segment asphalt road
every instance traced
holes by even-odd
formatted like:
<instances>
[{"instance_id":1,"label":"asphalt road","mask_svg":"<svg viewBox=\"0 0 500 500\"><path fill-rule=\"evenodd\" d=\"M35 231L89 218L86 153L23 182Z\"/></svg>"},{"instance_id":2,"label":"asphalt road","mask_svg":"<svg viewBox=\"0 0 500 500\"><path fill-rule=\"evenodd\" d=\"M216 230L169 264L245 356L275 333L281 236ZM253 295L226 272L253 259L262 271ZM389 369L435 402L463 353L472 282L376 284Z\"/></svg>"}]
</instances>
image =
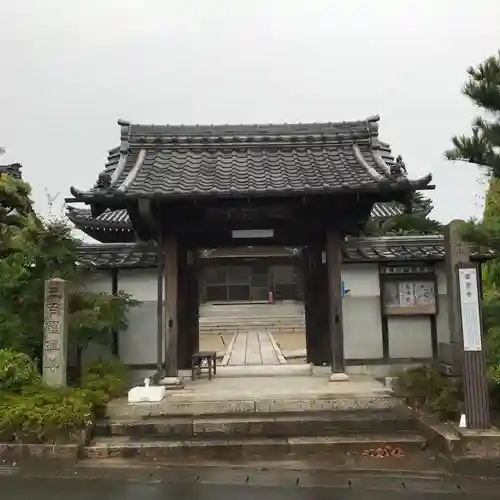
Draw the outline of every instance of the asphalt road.
<instances>
[{"instance_id":1,"label":"asphalt road","mask_svg":"<svg viewBox=\"0 0 500 500\"><path fill-rule=\"evenodd\" d=\"M292 480L298 473L290 474L286 471L233 471L210 468L199 471L178 469L174 470L143 471L142 475L127 469L111 471L73 472L67 471L58 473L58 477L46 477L4 473L0 475L0 498L8 500L76 500L82 499L105 500L251 500L424 500L464 498L487 499L500 497L500 481L459 478L421 478L405 476L334 474L327 472L323 475L300 473L298 479Z\"/></svg>"}]
</instances>

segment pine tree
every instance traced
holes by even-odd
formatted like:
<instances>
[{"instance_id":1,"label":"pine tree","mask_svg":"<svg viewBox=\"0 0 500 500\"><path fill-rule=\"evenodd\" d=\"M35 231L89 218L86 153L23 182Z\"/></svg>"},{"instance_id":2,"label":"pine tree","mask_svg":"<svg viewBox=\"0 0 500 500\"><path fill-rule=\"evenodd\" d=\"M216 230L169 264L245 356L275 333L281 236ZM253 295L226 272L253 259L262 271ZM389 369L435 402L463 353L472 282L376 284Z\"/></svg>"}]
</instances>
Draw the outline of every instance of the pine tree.
<instances>
[{"instance_id":1,"label":"pine tree","mask_svg":"<svg viewBox=\"0 0 500 500\"><path fill-rule=\"evenodd\" d=\"M441 223L429 217L429 214L433 208L431 200L419 192L414 192L409 201L413 212L400 214L381 221L374 217L370 217L362 230L362 234L366 236L399 236L422 235L431 235L440 234L443 228Z\"/></svg>"},{"instance_id":2,"label":"pine tree","mask_svg":"<svg viewBox=\"0 0 500 500\"><path fill-rule=\"evenodd\" d=\"M482 115L475 118L472 125L472 134L468 136L456 136L451 139L455 147L445 153L448 160L457 160L469 162L487 168L489 174L500 179L500 50L497 55L490 57L476 67L472 67L468 69L469 78L463 89L463 94L469 98L477 106L483 111Z\"/></svg>"},{"instance_id":3,"label":"pine tree","mask_svg":"<svg viewBox=\"0 0 500 500\"><path fill-rule=\"evenodd\" d=\"M495 213L491 206L492 200L496 200L498 193L498 186L496 180L500 178L500 52L495 56L491 56L476 67L472 67L468 69L469 78L463 89L463 94L472 100L475 105L482 111L482 115L475 118L472 125L472 134L468 136L456 136L452 138L454 148L444 153L449 160L466 161L485 168L487 174L491 177L489 191L483 221L479 222L474 220L465 223L462 229L462 238L482 246L493 248L500 251L500 214Z\"/></svg>"}]
</instances>

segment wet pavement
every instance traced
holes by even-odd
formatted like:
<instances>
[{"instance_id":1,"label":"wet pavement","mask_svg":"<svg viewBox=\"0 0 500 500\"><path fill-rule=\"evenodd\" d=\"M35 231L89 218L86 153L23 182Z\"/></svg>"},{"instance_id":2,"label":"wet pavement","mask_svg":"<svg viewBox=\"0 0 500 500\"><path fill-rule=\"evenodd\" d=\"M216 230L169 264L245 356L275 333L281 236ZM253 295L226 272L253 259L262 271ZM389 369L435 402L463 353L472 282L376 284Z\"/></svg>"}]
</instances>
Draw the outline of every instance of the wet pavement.
<instances>
[{"instance_id":1,"label":"wet pavement","mask_svg":"<svg viewBox=\"0 0 500 500\"><path fill-rule=\"evenodd\" d=\"M453 489L452 485L439 484L427 481L413 482L406 488L384 490L358 486L350 488L282 486L262 486L206 483L199 482L191 483L182 483L144 482L136 483L113 480L42 479L38 478L34 479L3 477L0 481L0 489L3 498L10 500L75 500L92 498L94 500L163 500L167 499L184 500L230 500L234 499L242 500L321 500L428 500L465 497L478 498L498 498L498 492L485 495Z\"/></svg>"},{"instance_id":2,"label":"wet pavement","mask_svg":"<svg viewBox=\"0 0 500 500\"><path fill-rule=\"evenodd\" d=\"M425 500L467 497L481 499L500 497L500 480L444 476L372 473L353 472L309 471L278 469L273 470L220 467L149 467L83 468L54 470L50 473L26 469L0 469L0 487L1 497L10 500L74 500L91 498L95 500L162 500L167 499L188 500L244 500L248 499L271 500Z\"/></svg>"}]
</instances>

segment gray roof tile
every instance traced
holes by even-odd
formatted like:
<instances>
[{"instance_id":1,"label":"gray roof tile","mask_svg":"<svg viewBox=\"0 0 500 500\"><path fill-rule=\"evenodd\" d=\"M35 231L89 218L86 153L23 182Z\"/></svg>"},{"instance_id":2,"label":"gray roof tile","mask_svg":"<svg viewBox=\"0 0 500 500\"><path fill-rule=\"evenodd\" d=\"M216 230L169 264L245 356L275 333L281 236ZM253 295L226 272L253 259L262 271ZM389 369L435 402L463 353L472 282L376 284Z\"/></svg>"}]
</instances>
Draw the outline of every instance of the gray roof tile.
<instances>
[{"instance_id":1,"label":"gray roof tile","mask_svg":"<svg viewBox=\"0 0 500 500\"><path fill-rule=\"evenodd\" d=\"M443 235L431 236L366 238L354 238L345 242L342 251L344 263L376 262L383 263L414 261L440 261L444 259L445 253ZM104 244L82 245L79 250L78 261L82 266L90 268L108 268L153 267L157 265L157 254L154 246L131 244ZM494 257L494 252L474 252L474 257L478 260L488 260Z\"/></svg>"},{"instance_id":2,"label":"gray roof tile","mask_svg":"<svg viewBox=\"0 0 500 500\"><path fill-rule=\"evenodd\" d=\"M22 168L21 164L17 163L13 163L15 164L4 165L0 165L0 174L4 173L9 175L16 179L21 180L22 178L21 168Z\"/></svg>"},{"instance_id":3,"label":"gray roof tile","mask_svg":"<svg viewBox=\"0 0 500 500\"><path fill-rule=\"evenodd\" d=\"M116 193L127 196L152 195L166 197L189 196L213 196L323 193L350 190L379 190L382 183L405 190L424 188L430 183L431 176L412 182L402 177L394 178L388 173L394 161L389 146L378 140L378 116L369 119L355 122L267 125L175 126L135 125L120 121L122 145L110 151L105 171L113 175L112 184L85 192L72 188L72 192L76 199L82 201ZM381 156L383 163L374 158L375 152Z\"/></svg>"}]
</instances>

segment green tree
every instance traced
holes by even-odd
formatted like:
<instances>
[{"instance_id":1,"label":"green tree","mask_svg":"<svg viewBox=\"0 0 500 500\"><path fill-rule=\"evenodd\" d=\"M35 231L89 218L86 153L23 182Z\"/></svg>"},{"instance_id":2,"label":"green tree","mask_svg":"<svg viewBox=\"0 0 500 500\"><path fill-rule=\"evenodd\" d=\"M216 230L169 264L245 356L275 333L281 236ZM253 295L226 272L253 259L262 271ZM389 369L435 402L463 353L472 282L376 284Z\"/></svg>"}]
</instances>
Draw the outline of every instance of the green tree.
<instances>
[{"instance_id":1,"label":"green tree","mask_svg":"<svg viewBox=\"0 0 500 500\"><path fill-rule=\"evenodd\" d=\"M453 161L464 161L483 167L490 178L490 184L486 199L483 221L472 219L463 224L461 232L464 239L480 246L500 250L500 203L499 198L500 188L497 181L500 177L500 52L496 55L490 57L476 67L471 67L467 70L469 77L462 91L479 109L482 114L474 119L472 125L472 133L468 136L456 136L452 138L453 148L445 152L446 158ZM487 286L498 280L500 272L500 267L498 263L489 263L485 269L485 275Z\"/></svg>"},{"instance_id":2,"label":"green tree","mask_svg":"<svg viewBox=\"0 0 500 500\"><path fill-rule=\"evenodd\" d=\"M500 178L500 52L496 55L490 57L476 67L471 67L467 70L469 77L462 91L479 109L481 114L473 120L471 135L456 136L452 138L453 148L445 152L446 158L453 161L463 161L475 164L484 168L491 181L487 197L483 222L472 219L462 226L462 236L467 240L479 245L500 250L500 219L498 207L498 194L500 189L495 180ZM489 266L490 271L494 266Z\"/></svg>"},{"instance_id":3,"label":"green tree","mask_svg":"<svg viewBox=\"0 0 500 500\"><path fill-rule=\"evenodd\" d=\"M0 348L9 348L24 352L40 360L42 353L44 310L44 289L46 280L55 277L66 279L72 284L74 289L69 298L69 331L70 345L74 346L78 354L92 341L106 343L111 331L127 328L127 311L136 302L126 295L115 296L95 293L88 293L78 288L81 276L75 264L79 242L71 236L71 229L61 221L45 222L35 214L30 197L30 185L7 174L0 174Z\"/></svg>"},{"instance_id":4,"label":"green tree","mask_svg":"<svg viewBox=\"0 0 500 500\"><path fill-rule=\"evenodd\" d=\"M13 251L23 249L25 239L31 231L35 233L40 223L34 214L30 197L31 190L29 185L23 181L14 178L4 173L0 173L0 257L6 257Z\"/></svg>"},{"instance_id":5,"label":"green tree","mask_svg":"<svg viewBox=\"0 0 500 500\"><path fill-rule=\"evenodd\" d=\"M69 333L70 347L76 351L76 374L81 377L82 371L82 355L85 349L92 343L107 346L111 345L114 331L125 331L128 327L128 310L139 303L129 295L121 292L115 296L103 293L91 293L80 291L72 294L69 299Z\"/></svg>"},{"instance_id":6,"label":"green tree","mask_svg":"<svg viewBox=\"0 0 500 500\"><path fill-rule=\"evenodd\" d=\"M456 136L452 138L453 148L445 152L446 158L453 161L457 160L475 164L483 168L490 179L482 221L471 219L461 226L461 236L465 240L477 245L500 251L500 51L497 55L490 57L476 67L468 68L469 77L463 89L463 94L471 100L480 110L480 115L473 120L471 134L467 136ZM496 406L500 400L498 389L500 385L500 260L497 259L486 264L483 271L484 296L483 307L486 353L491 378L497 387L493 395L493 401Z\"/></svg>"},{"instance_id":7,"label":"green tree","mask_svg":"<svg viewBox=\"0 0 500 500\"><path fill-rule=\"evenodd\" d=\"M380 221L375 218L370 218L363 229L363 234L367 236L392 236L425 235L440 234L443 228L441 223L427 216L432 209L431 201L418 192L415 192L409 201L412 211Z\"/></svg>"},{"instance_id":8,"label":"green tree","mask_svg":"<svg viewBox=\"0 0 500 500\"><path fill-rule=\"evenodd\" d=\"M471 135L453 136L453 148L444 153L449 160L457 160L469 162L485 167L492 176L500 179L500 52L496 55L490 57L476 67L472 67L468 69L469 78L463 89L463 93L482 111L482 115L475 118L473 122Z\"/></svg>"}]
</instances>

